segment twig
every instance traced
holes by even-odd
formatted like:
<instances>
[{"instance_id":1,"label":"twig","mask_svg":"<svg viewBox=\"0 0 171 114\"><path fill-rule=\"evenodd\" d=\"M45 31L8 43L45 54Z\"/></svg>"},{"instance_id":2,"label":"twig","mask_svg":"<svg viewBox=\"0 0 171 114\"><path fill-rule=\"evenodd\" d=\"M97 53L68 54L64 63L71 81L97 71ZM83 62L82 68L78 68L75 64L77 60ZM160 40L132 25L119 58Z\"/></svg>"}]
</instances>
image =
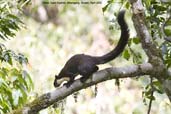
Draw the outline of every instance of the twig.
<instances>
[{"instance_id":1,"label":"twig","mask_svg":"<svg viewBox=\"0 0 171 114\"><path fill-rule=\"evenodd\" d=\"M150 79L151 89L151 93L150 98L151 96L148 108L148 110L147 114L150 114L151 109L152 105L153 97L154 91L153 80L153 76L151 76Z\"/></svg>"}]
</instances>

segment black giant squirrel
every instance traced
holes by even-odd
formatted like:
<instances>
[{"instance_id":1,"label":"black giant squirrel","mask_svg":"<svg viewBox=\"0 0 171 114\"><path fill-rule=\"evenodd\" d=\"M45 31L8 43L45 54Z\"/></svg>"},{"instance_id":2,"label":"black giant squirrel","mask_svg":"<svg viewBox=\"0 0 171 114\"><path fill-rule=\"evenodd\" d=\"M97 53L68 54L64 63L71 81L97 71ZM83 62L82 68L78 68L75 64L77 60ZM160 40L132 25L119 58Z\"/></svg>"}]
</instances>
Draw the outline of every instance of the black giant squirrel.
<instances>
[{"instance_id":1,"label":"black giant squirrel","mask_svg":"<svg viewBox=\"0 0 171 114\"><path fill-rule=\"evenodd\" d=\"M121 31L121 35L117 45L113 50L106 54L102 56L93 56L82 54L77 54L73 56L67 61L65 65L62 69L58 75L55 75L54 85L55 87L59 87L64 81L68 81L67 82L65 85L68 87L73 83L75 78L77 75L81 75L82 76L80 80L81 80L82 83L86 81L91 75L99 69L97 65L106 63L114 59L123 52L124 49L128 42L129 37L129 33L128 26L124 19L125 11L126 10L121 10L123 11L120 11L117 17L117 20L120 26Z\"/></svg>"}]
</instances>

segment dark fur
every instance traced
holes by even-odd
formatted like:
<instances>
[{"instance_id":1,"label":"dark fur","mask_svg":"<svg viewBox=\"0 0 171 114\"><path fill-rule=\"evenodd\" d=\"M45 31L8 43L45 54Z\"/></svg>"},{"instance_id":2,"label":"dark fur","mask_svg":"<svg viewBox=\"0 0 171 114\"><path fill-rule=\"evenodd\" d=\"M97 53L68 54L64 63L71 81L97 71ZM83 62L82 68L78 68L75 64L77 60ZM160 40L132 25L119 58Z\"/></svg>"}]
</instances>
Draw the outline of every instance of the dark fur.
<instances>
[{"instance_id":1,"label":"dark fur","mask_svg":"<svg viewBox=\"0 0 171 114\"><path fill-rule=\"evenodd\" d=\"M57 80L61 79L68 76L69 80L66 84L67 88L68 87L73 83L75 78L78 74L82 75L81 80L81 82L85 82L94 72L98 71L98 66L96 65L103 64L110 61L114 59L123 52L124 49L128 41L129 37L129 32L128 27L124 19L124 17L125 11L120 11L118 15L118 19L117 19L121 29L121 34L120 39L116 47L110 52L102 56L93 56L81 54L78 54L73 56L68 60L63 68L60 72L58 76L55 76L54 85L56 87L60 86L61 85L57 83Z\"/></svg>"}]
</instances>

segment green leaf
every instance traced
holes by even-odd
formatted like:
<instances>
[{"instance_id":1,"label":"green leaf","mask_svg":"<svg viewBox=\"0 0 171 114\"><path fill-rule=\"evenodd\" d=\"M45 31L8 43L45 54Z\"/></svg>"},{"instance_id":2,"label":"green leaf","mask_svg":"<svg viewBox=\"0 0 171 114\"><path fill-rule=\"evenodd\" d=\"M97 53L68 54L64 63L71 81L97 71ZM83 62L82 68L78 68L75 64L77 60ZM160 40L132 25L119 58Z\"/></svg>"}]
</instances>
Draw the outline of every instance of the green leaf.
<instances>
[{"instance_id":1,"label":"green leaf","mask_svg":"<svg viewBox=\"0 0 171 114\"><path fill-rule=\"evenodd\" d=\"M5 50L2 54L3 59L4 61L9 63L11 66L13 64L12 61L11 55L8 49L6 52Z\"/></svg>"},{"instance_id":2,"label":"green leaf","mask_svg":"<svg viewBox=\"0 0 171 114\"><path fill-rule=\"evenodd\" d=\"M16 89L20 91L21 94L19 94L19 102L18 100L19 104L24 104L26 102L27 98L27 92L24 87L25 86L18 85L17 83L16 88Z\"/></svg>"},{"instance_id":3,"label":"green leaf","mask_svg":"<svg viewBox=\"0 0 171 114\"><path fill-rule=\"evenodd\" d=\"M0 89L1 89L7 93L7 94L11 94L12 92L11 87L10 89L7 83L4 79L0 78Z\"/></svg>"},{"instance_id":4,"label":"green leaf","mask_svg":"<svg viewBox=\"0 0 171 114\"><path fill-rule=\"evenodd\" d=\"M6 73L2 71L4 70L0 69L0 78L6 79Z\"/></svg>"},{"instance_id":5,"label":"green leaf","mask_svg":"<svg viewBox=\"0 0 171 114\"><path fill-rule=\"evenodd\" d=\"M142 63L142 58L141 53L137 52L134 52L133 55L133 63L140 64Z\"/></svg>"},{"instance_id":6,"label":"green leaf","mask_svg":"<svg viewBox=\"0 0 171 114\"><path fill-rule=\"evenodd\" d=\"M155 97L153 96L147 96L147 98L151 100L155 100Z\"/></svg>"},{"instance_id":7,"label":"green leaf","mask_svg":"<svg viewBox=\"0 0 171 114\"><path fill-rule=\"evenodd\" d=\"M149 8L151 4L151 0L144 0L144 1L148 8Z\"/></svg>"},{"instance_id":8,"label":"green leaf","mask_svg":"<svg viewBox=\"0 0 171 114\"><path fill-rule=\"evenodd\" d=\"M8 102L4 100L2 101L0 101L0 106L4 107L1 109L4 113L5 113L9 112L11 109L10 103L9 105Z\"/></svg>"},{"instance_id":9,"label":"green leaf","mask_svg":"<svg viewBox=\"0 0 171 114\"><path fill-rule=\"evenodd\" d=\"M17 57L19 63L22 64L27 64L28 62L28 60L23 54L19 53L18 55L18 59Z\"/></svg>"},{"instance_id":10,"label":"green leaf","mask_svg":"<svg viewBox=\"0 0 171 114\"><path fill-rule=\"evenodd\" d=\"M171 29L169 27L168 29L164 29L164 31L167 36L171 36Z\"/></svg>"},{"instance_id":11,"label":"green leaf","mask_svg":"<svg viewBox=\"0 0 171 114\"><path fill-rule=\"evenodd\" d=\"M109 5L108 3L107 5L102 8L103 13L106 11Z\"/></svg>"},{"instance_id":12,"label":"green leaf","mask_svg":"<svg viewBox=\"0 0 171 114\"><path fill-rule=\"evenodd\" d=\"M140 38L136 38L138 37L132 39L132 40L134 44L139 44L140 42Z\"/></svg>"},{"instance_id":13,"label":"green leaf","mask_svg":"<svg viewBox=\"0 0 171 114\"><path fill-rule=\"evenodd\" d=\"M107 6L106 4L102 9L103 13L105 12L111 3L113 3L113 0L108 0L107 2Z\"/></svg>"},{"instance_id":14,"label":"green leaf","mask_svg":"<svg viewBox=\"0 0 171 114\"><path fill-rule=\"evenodd\" d=\"M30 90L34 88L34 85L30 75L26 72L28 71L23 70L22 73L23 76L26 77L26 81L27 83L26 88L27 86L28 91L32 91Z\"/></svg>"},{"instance_id":15,"label":"green leaf","mask_svg":"<svg viewBox=\"0 0 171 114\"><path fill-rule=\"evenodd\" d=\"M11 70L10 68L9 75L10 76L16 76L20 75L20 73L16 68L12 68Z\"/></svg>"},{"instance_id":16,"label":"green leaf","mask_svg":"<svg viewBox=\"0 0 171 114\"><path fill-rule=\"evenodd\" d=\"M167 10L167 7L161 6L163 5L156 4L152 7L155 9L157 9L156 12L158 10L163 11Z\"/></svg>"},{"instance_id":17,"label":"green leaf","mask_svg":"<svg viewBox=\"0 0 171 114\"><path fill-rule=\"evenodd\" d=\"M23 23L18 17L12 14L8 14L7 17L12 19L18 22Z\"/></svg>"},{"instance_id":18,"label":"green leaf","mask_svg":"<svg viewBox=\"0 0 171 114\"><path fill-rule=\"evenodd\" d=\"M158 81L154 81L153 84L155 88L155 89L158 93L163 94L164 92L163 88L160 82Z\"/></svg>"},{"instance_id":19,"label":"green leaf","mask_svg":"<svg viewBox=\"0 0 171 114\"><path fill-rule=\"evenodd\" d=\"M128 41L128 46L130 47L132 43L132 39L131 37Z\"/></svg>"},{"instance_id":20,"label":"green leaf","mask_svg":"<svg viewBox=\"0 0 171 114\"><path fill-rule=\"evenodd\" d=\"M130 4L127 0L125 7L128 9L130 8Z\"/></svg>"},{"instance_id":21,"label":"green leaf","mask_svg":"<svg viewBox=\"0 0 171 114\"><path fill-rule=\"evenodd\" d=\"M122 55L123 55L123 57L127 60L131 59L130 58L130 54L128 50L126 49L125 49Z\"/></svg>"}]
</instances>

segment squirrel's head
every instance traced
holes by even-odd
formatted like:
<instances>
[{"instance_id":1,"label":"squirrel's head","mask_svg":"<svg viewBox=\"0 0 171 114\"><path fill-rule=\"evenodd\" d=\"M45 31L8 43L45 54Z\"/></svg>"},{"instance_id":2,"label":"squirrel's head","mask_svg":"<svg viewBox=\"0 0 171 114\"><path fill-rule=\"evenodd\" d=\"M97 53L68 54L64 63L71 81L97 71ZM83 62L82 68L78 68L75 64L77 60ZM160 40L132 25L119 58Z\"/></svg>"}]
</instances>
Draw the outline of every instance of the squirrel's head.
<instances>
[{"instance_id":1,"label":"squirrel's head","mask_svg":"<svg viewBox=\"0 0 171 114\"><path fill-rule=\"evenodd\" d=\"M68 82L69 81L69 77L63 77L56 75L55 74L54 87L58 87L62 85L63 82L67 81Z\"/></svg>"}]
</instances>

